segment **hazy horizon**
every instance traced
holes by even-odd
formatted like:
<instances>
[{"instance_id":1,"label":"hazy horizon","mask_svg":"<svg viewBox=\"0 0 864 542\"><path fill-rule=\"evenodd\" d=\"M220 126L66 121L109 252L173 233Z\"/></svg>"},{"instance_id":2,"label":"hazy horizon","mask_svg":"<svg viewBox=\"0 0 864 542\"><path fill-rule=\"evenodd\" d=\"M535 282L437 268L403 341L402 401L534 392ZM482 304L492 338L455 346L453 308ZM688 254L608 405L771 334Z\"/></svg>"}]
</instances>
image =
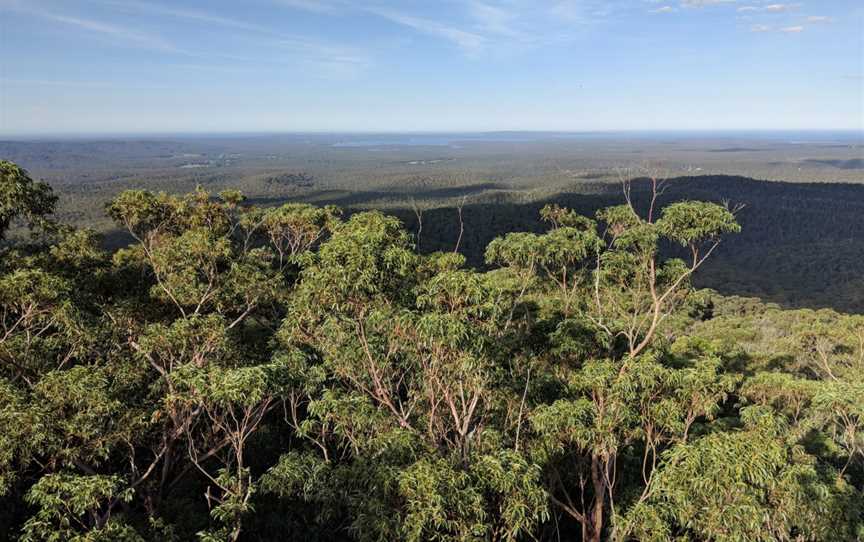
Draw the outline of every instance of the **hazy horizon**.
<instances>
[{"instance_id":1,"label":"hazy horizon","mask_svg":"<svg viewBox=\"0 0 864 542\"><path fill-rule=\"evenodd\" d=\"M483 131L455 130L417 131L395 129L371 131L331 130L275 131L229 131L109 132L0 133L0 141L63 141L111 139L202 139L295 138L309 137L322 138L367 138L379 136L409 138L449 138L455 140L487 139L497 141L506 141L507 136L519 136L516 141L525 141L525 137L538 141L545 140L587 138L614 139L648 139L662 137L673 137L685 139L706 139L725 140L741 139L766 140L787 139L794 136L806 136L829 140L841 140L852 139L864 144L864 130L852 129L772 129L712 130L708 129L618 130L494 130Z\"/></svg>"}]
</instances>

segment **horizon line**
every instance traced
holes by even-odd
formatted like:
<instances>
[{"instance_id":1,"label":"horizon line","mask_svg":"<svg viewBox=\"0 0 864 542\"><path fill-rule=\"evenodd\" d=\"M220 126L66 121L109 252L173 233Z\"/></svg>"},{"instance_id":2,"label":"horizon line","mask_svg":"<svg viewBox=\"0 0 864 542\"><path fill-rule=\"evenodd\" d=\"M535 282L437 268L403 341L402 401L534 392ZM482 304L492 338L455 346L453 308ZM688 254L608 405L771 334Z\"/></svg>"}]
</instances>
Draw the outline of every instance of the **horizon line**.
<instances>
[{"instance_id":1,"label":"horizon line","mask_svg":"<svg viewBox=\"0 0 864 542\"><path fill-rule=\"evenodd\" d=\"M771 128L724 128L720 129L704 128L621 128L575 130L547 129L498 129L476 130L463 129L447 130L401 130L395 129L365 130L340 130L320 129L292 130L216 130L116 131L48 132L0 132L0 141L7 141L64 138L78 139L85 138L171 137L250 137L314 135L319 136L417 135L422 136L445 135L449 136L502 134L575 135L656 134L776 134L795 133L854 134L864 137L864 128Z\"/></svg>"}]
</instances>

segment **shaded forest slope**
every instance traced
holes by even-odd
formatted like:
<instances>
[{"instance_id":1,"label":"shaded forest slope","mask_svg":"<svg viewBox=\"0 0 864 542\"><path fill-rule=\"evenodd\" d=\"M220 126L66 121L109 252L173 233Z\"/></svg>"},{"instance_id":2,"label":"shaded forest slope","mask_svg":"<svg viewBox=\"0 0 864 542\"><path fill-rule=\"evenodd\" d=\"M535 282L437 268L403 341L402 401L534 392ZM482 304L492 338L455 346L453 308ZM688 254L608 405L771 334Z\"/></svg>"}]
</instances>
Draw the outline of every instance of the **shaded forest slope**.
<instances>
[{"instance_id":1,"label":"shaded forest slope","mask_svg":"<svg viewBox=\"0 0 864 542\"><path fill-rule=\"evenodd\" d=\"M660 203L691 199L745 205L737 215L743 229L741 234L729 237L719 249L718 257L707 265L698 279L698 284L727 294L755 296L789 307L832 308L856 313L864 310L864 280L860 272L864 256L864 186L845 184L767 182L742 177L702 176L676 178L668 181ZM469 197L462 210L464 232L460 247L471 265L482 265L482 251L490 241L508 231L543 231L538 212L546 203L557 203L590 217L599 209L623 202L620 184L592 184L579 186L578 190L527 203L513 203L507 195L474 204ZM420 241L422 251L452 250L459 236L458 212L450 207L425 210ZM414 209L406 208L393 212L403 220L410 231L418 232L418 223ZM362 193L336 203L348 206L362 205L365 197ZM644 184L634 183L634 199L645 200Z\"/></svg>"}]
</instances>

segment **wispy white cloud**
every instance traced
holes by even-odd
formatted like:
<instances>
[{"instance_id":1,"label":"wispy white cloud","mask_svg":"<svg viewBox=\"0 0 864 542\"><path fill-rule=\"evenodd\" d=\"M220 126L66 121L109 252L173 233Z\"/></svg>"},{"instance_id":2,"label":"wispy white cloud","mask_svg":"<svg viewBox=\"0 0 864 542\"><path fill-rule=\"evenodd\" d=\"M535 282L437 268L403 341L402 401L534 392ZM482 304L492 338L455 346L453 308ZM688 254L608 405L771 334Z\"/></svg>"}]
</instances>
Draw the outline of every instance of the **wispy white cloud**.
<instances>
[{"instance_id":1,"label":"wispy white cloud","mask_svg":"<svg viewBox=\"0 0 864 542\"><path fill-rule=\"evenodd\" d=\"M594 1L578 0L559 0L552 3L548 10L548 15L553 18L560 21L565 21L569 23L584 23L608 16L611 10L615 9L617 6L616 2L612 1L598 3Z\"/></svg>"},{"instance_id":2,"label":"wispy white cloud","mask_svg":"<svg viewBox=\"0 0 864 542\"><path fill-rule=\"evenodd\" d=\"M37 17L66 26L77 28L91 34L111 39L116 42L135 47L161 52L170 52L177 53L182 51L175 44L160 35L143 32L135 29L115 24L61 13L41 7L31 2L25 4L13 0L4 4L5 7L14 11Z\"/></svg>"},{"instance_id":3,"label":"wispy white cloud","mask_svg":"<svg viewBox=\"0 0 864 542\"><path fill-rule=\"evenodd\" d=\"M756 13L760 12L765 13L786 13L797 9L801 7L801 4L769 4L764 6L742 6L736 10L740 13Z\"/></svg>"},{"instance_id":4,"label":"wispy white cloud","mask_svg":"<svg viewBox=\"0 0 864 542\"><path fill-rule=\"evenodd\" d=\"M794 10L799 8L801 4L770 4L765 6L762 10L769 13L782 13Z\"/></svg>"},{"instance_id":5,"label":"wispy white cloud","mask_svg":"<svg viewBox=\"0 0 864 542\"><path fill-rule=\"evenodd\" d=\"M300 36L287 35L261 25L220 16L212 13L141 0L97 0L102 6L112 8L114 13L139 14L192 22L204 26L215 26L239 31L233 36L235 44L240 41L246 44L245 53L238 54L234 49L214 47L202 51L195 47L181 48L164 37L113 23L94 20L75 15L62 14L30 2L25 5L18 0L1 0L3 6L11 6L15 11L79 29L85 32L104 37L126 46L132 46L207 61L216 61L224 68L230 70L241 69L245 66L274 64L304 66L312 73L339 78L357 75L373 64L372 57L365 50Z\"/></svg>"},{"instance_id":6,"label":"wispy white cloud","mask_svg":"<svg viewBox=\"0 0 864 542\"><path fill-rule=\"evenodd\" d=\"M742 13L751 12L775 13L773 14L789 12L797 9L801 7L801 4L791 4L773 3L768 5L758 6L750 5L737 8L737 11Z\"/></svg>"},{"instance_id":7,"label":"wispy white cloud","mask_svg":"<svg viewBox=\"0 0 864 542\"><path fill-rule=\"evenodd\" d=\"M425 34L444 39L452 43L470 55L475 55L481 52L488 40L478 33L471 32L431 19L417 17L386 9L370 9L369 11L394 23L408 27Z\"/></svg>"},{"instance_id":8,"label":"wispy white cloud","mask_svg":"<svg viewBox=\"0 0 864 542\"><path fill-rule=\"evenodd\" d=\"M594 0L559 0L547 5L540 5L530 0L455 0L456 5L462 7L468 24L467 31L482 36L488 49L522 48L552 43L560 43L577 34L591 23L607 17L616 6L616 2L598 2Z\"/></svg>"},{"instance_id":9,"label":"wispy white cloud","mask_svg":"<svg viewBox=\"0 0 864 542\"><path fill-rule=\"evenodd\" d=\"M498 55L550 43L561 43L570 39L592 23L611 19L612 15L625 9L633 9L633 0L553 0L539 4L534 0L449 0L446 4L449 9L434 12L417 9L418 4L393 0L381 0L370 2L350 2L346 0L269 0L273 3L295 9L337 16L358 16L369 15L382 18L417 32L441 39L453 45L470 57L492 54Z\"/></svg>"},{"instance_id":10,"label":"wispy white cloud","mask_svg":"<svg viewBox=\"0 0 864 542\"><path fill-rule=\"evenodd\" d=\"M449 0L452 10L432 14L414 9L417 4L383 0L373 3L342 0L270 0L279 4L294 8L339 16L364 14L379 17L417 32L444 40L470 57L477 57L568 41L592 23L615 20L615 16L627 16L628 12L643 12L630 0L555 0L542 4L529 0ZM782 3L771 0L659 0L643 0L642 4L649 13L668 14L713 7L722 14L724 6L730 14L740 13L743 20L750 20L750 32L776 32L795 33L805 31L805 26L792 20L785 21L787 26L760 21L758 17L777 16L800 9L803 4L790 2ZM815 17L806 23L827 22L829 18Z\"/></svg>"},{"instance_id":11,"label":"wispy white cloud","mask_svg":"<svg viewBox=\"0 0 864 542\"><path fill-rule=\"evenodd\" d=\"M168 85L162 85L142 84L135 82L100 81L78 80L55 80L33 79L0 78L0 84L4 84L28 86L42 86L55 87L78 88L107 88L111 89L128 88L153 90L158 89L170 89L175 87Z\"/></svg>"},{"instance_id":12,"label":"wispy white cloud","mask_svg":"<svg viewBox=\"0 0 864 542\"><path fill-rule=\"evenodd\" d=\"M255 38L247 41L249 54L237 54L212 49L202 53L187 53L203 60L219 60L218 66L230 69L244 70L251 67L258 70L271 69L276 66L304 67L307 74L338 79L352 78L359 75L374 64L373 57L364 50L302 37L279 36L262 39Z\"/></svg>"},{"instance_id":13,"label":"wispy white cloud","mask_svg":"<svg viewBox=\"0 0 864 542\"><path fill-rule=\"evenodd\" d=\"M223 17L206 12L180 8L172 6L136 0L102 0L102 4L122 9L149 14L182 19L207 25L214 25L253 32L272 33L272 31L260 25L255 24L232 18Z\"/></svg>"},{"instance_id":14,"label":"wispy white cloud","mask_svg":"<svg viewBox=\"0 0 864 542\"><path fill-rule=\"evenodd\" d=\"M435 19L417 16L383 5L371 6L337 0L273 0L276 4L295 9L317 13L333 15L360 14L370 14L427 35L440 38L453 44L467 54L475 56L483 49L487 39L479 33L464 29ZM486 31L504 33L511 32L506 24L507 12L479 2L472 2L474 12L478 19L484 20L487 25Z\"/></svg>"},{"instance_id":15,"label":"wispy white cloud","mask_svg":"<svg viewBox=\"0 0 864 542\"><path fill-rule=\"evenodd\" d=\"M739 14L739 20L748 22L750 32L758 33L777 32L792 34L804 32L808 27L804 24L796 24L802 20L800 16L796 18L790 14L802 8L803 4L799 2L793 3L780 3L770 0L748 0L743 6L736 0L681 0L679 5L683 8L701 8L712 6L739 4L734 11ZM810 16L803 19L804 22L811 24L832 22L832 18L825 16ZM664 0L645 0L655 4L660 3ZM664 7L653 11L658 12L662 9L667 12ZM778 21L785 21L785 26Z\"/></svg>"},{"instance_id":16,"label":"wispy white cloud","mask_svg":"<svg viewBox=\"0 0 864 542\"><path fill-rule=\"evenodd\" d=\"M373 63L372 58L364 51L320 41L300 38L283 38L274 42L274 46L283 49L302 64L313 68L320 73L338 78L355 76L369 68Z\"/></svg>"},{"instance_id":17,"label":"wispy white cloud","mask_svg":"<svg viewBox=\"0 0 864 542\"><path fill-rule=\"evenodd\" d=\"M737 3L737 0L682 0L680 4L685 8L700 8L728 4L732 4Z\"/></svg>"},{"instance_id":18,"label":"wispy white cloud","mask_svg":"<svg viewBox=\"0 0 864 542\"><path fill-rule=\"evenodd\" d=\"M451 0L454 6L460 7L469 24L468 30L482 36L494 46L505 45L537 45L555 43L561 43L581 34L594 25L612 21L628 12L641 12L632 0L555 0L544 2L533 0Z\"/></svg>"},{"instance_id":19,"label":"wispy white cloud","mask_svg":"<svg viewBox=\"0 0 864 542\"><path fill-rule=\"evenodd\" d=\"M522 40L526 37L512 26L519 19L519 15L511 9L507 9L481 2L472 0L467 5L470 16L477 22L483 31L499 35Z\"/></svg>"},{"instance_id":20,"label":"wispy white cloud","mask_svg":"<svg viewBox=\"0 0 864 542\"><path fill-rule=\"evenodd\" d=\"M347 7L344 3L337 0L276 0L276 3L289 7L319 13L337 13L341 12Z\"/></svg>"}]
</instances>

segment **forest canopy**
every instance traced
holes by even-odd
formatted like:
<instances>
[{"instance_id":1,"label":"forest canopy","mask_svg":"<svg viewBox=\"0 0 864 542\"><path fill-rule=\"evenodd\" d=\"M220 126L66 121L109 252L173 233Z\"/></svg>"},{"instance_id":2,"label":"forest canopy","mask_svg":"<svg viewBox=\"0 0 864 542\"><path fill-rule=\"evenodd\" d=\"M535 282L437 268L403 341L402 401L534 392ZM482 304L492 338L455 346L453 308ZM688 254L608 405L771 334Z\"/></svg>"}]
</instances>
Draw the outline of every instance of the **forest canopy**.
<instances>
[{"instance_id":1,"label":"forest canopy","mask_svg":"<svg viewBox=\"0 0 864 542\"><path fill-rule=\"evenodd\" d=\"M420 255L415 238L397 218L375 211L345 215L339 208L297 203L257 208L235 190L174 195L138 190L123 191L107 207L108 216L135 241L114 253L105 251L95 233L58 224L51 217L56 201L51 189L11 162L0 162L0 241L15 222L29 226L33 235L1 246L0 280L0 538L25 541L424 540L805 541L861 540L864 530L864 319L827 311L786 311L751 299L727 298L692 288L691 279L726 238L741 231L733 207L684 199L661 207L629 200L586 217L552 203L541 210L545 233L509 232L487 245L484 269L469 268L458 250Z\"/></svg>"}]
</instances>

